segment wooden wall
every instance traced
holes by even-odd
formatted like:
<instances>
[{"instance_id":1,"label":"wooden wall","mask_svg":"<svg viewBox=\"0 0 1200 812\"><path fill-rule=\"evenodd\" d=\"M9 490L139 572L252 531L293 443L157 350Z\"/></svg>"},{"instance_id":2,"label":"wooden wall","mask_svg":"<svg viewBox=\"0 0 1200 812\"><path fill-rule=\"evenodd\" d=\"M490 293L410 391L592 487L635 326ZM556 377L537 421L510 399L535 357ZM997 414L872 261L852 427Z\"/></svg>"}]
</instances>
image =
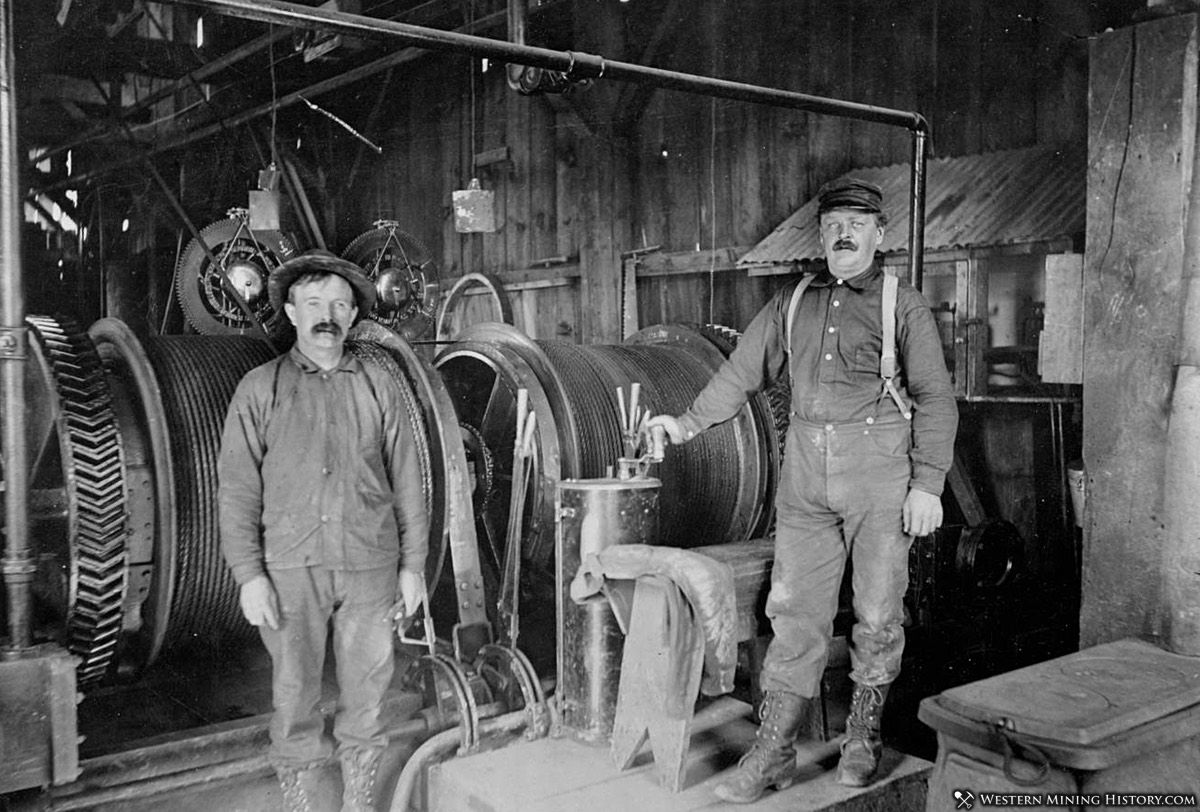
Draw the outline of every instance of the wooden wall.
<instances>
[{"instance_id":1,"label":"wooden wall","mask_svg":"<svg viewBox=\"0 0 1200 812\"><path fill-rule=\"evenodd\" d=\"M1084 259L1085 307L1083 456L1087 474L1081 643L1089 645L1128 636L1158 633L1164 533L1163 488L1167 434L1182 312L1183 234L1188 184L1192 182L1198 101L1196 79L1200 26L1194 14L1109 32L1096 39L1092 49L1087 245Z\"/></svg>"},{"instance_id":2,"label":"wooden wall","mask_svg":"<svg viewBox=\"0 0 1200 812\"><path fill-rule=\"evenodd\" d=\"M620 253L649 245L673 251L752 245L813 193L820 183L852 167L907 160L911 142L906 130L604 80L562 96L524 97L510 90L498 65L483 73L478 61L461 55L430 55L323 100L351 122L368 122L383 155L364 150L349 136L329 131L338 147L322 153L334 186L329 201L338 249L380 216L392 217L433 249L448 281L470 271L487 271L508 279L553 281L534 308L539 336L566 335L577 341L619 341ZM869 4L844 0L667 0L627 3L604 0L571 0L551 47L572 48L626 61L923 113L932 124L934 154L951 155L1086 138L1086 37L1113 20L1098 19L1087 3L1046 0L881 0ZM650 285L644 298L663 305L643 309L642 323L712 315L740 329L775 287L731 271L664 278ZM497 232L459 235L454 229L449 195L475 177L496 193ZM507 156L476 169L472 155ZM547 261L558 257L570 261L566 271ZM581 298L573 305L562 298L567 290Z\"/></svg>"}]
</instances>

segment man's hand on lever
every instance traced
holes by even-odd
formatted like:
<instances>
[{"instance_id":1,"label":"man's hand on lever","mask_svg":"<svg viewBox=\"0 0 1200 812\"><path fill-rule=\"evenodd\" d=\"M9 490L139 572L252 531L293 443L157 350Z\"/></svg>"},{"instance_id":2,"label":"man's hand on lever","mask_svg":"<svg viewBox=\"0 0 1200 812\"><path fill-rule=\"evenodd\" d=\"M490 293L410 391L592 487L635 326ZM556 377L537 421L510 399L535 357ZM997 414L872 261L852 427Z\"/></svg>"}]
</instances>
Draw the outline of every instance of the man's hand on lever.
<instances>
[{"instance_id":1,"label":"man's hand on lever","mask_svg":"<svg viewBox=\"0 0 1200 812\"><path fill-rule=\"evenodd\" d=\"M649 419L647 423L647 428L652 429L657 426L663 428L666 432L672 444L679 445L684 443L687 439L684 431L676 417L664 414L655 416Z\"/></svg>"}]
</instances>

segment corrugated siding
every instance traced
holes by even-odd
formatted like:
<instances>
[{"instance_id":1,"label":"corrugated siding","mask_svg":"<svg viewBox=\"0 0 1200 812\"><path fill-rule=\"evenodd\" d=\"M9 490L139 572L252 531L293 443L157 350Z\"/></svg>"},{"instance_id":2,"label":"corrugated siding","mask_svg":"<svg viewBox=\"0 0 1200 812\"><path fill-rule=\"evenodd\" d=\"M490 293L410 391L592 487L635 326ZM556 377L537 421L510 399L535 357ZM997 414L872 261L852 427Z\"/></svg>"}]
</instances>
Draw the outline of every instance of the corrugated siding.
<instances>
[{"instance_id":1,"label":"corrugated siding","mask_svg":"<svg viewBox=\"0 0 1200 812\"><path fill-rule=\"evenodd\" d=\"M947 249L989 247L1077 237L1085 230L1086 200L1086 167L1083 157L1057 148L1038 147L932 160L927 162L925 252ZM738 261L741 265L787 263L820 259L824 256L815 223L817 200L813 197ZM882 167L860 168L845 174L880 185L890 223L880 250L884 254L906 252L908 235L910 165L906 163Z\"/></svg>"}]
</instances>

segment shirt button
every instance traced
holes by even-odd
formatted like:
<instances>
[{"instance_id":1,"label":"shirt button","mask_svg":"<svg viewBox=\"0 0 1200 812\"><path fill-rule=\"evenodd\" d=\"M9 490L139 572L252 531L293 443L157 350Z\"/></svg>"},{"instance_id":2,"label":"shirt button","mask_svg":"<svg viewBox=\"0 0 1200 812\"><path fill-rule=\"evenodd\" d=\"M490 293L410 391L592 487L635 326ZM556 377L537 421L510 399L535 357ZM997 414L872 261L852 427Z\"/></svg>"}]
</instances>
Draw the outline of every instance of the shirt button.
<instances>
[{"instance_id":1,"label":"shirt button","mask_svg":"<svg viewBox=\"0 0 1200 812\"><path fill-rule=\"evenodd\" d=\"M328 520L328 516L326 515L320 515L320 521L325 524Z\"/></svg>"},{"instance_id":2,"label":"shirt button","mask_svg":"<svg viewBox=\"0 0 1200 812\"><path fill-rule=\"evenodd\" d=\"M832 360L833 357L832 354L827 353L824 357L825 360L828 361Z\"/></svg>"},{"instance_id":3,"label":"shirt button","mask_svg":"<svg viewBox=\"0 0 1200 812\"><path fill-rule=\"evenodd\" d=\"M833 424L826 424L824 428L827 432L831 432L835 429L834 428Z\"/></svg>"},{"instance_id":4,"label":"shirt button","mask_svg":"<svg viewBox=\"0 0 1200 812\"><path fill-rule=\"evenodd\" d=\"M835 307L839 307L840 305L840 301L838 300L834 300L831 304Z\"/></svg>"},{"instance_id":5,"label":"shirt button","mask_svg":"<svg viewBox=\"0 0 1200 812\"><path fill-rule=\"evenodd\" d=\"M836 332L836 328L832 326L831 325L828 329L828 333L832 333Z\"/></svg>"},{"instance_id":6,"label":"shirt button","mask_svg":"<svg viewBox=\"0 0 1200 812\"><path fill-rule=\"evenodd\" d=\"M322 468L322 473L326 475L328 475L331 473L331 469L327 467L323 467L325 468Z\"/></svg>"},{"instance_id":7,"label":"shirt button","mask_svg":"<svg viewBox=\"0 0 1200 812\"><path fill-rule=\"evenodd\" d=\"M837 286L838 285L842 285L844 280L843 280L840 278L839 277L836 281Z\"/></svg>"},{"instance_id":8,"label":"shirt button","mask_svg":"<svg viewBox=\"0 0 1200 812\"><path fill-rule=\"evenodd\" d=\"M874 421L875 422L873 417L867 417L865 421L868 425L873 425Z\"/></svg>"}]
</instances>

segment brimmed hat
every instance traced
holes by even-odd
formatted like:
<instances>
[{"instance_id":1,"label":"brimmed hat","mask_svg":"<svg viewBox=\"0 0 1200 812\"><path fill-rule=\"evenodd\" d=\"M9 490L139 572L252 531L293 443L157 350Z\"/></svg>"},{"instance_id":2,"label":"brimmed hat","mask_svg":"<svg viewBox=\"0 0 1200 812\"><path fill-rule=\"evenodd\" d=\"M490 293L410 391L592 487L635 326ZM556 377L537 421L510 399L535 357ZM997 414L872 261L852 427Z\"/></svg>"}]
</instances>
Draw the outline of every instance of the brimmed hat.
<instances>
[{"instance_id":1,"label":"brimmed hat","mask_svg":"<svg viewBox=\"0 0 1200 812\"><path fill-rule=\"evenodd\" d=\"M874 184L857 178L841 178L825 184L818 192L818 216L828 211L840 208L860 210L864 212L882 214L882 190Z\"/></svg>"},{"instance_id":2,"label":"brimmed hat","mask_svg":"<svg viewBox=\"0 0 1200 812\"><path fill-rule=\"evenodd\" d=\"M322 272L338 275L347 281L354 292L359 317L365 317L377 301L375 287L358 266L323 249L313 249L288 260L272 271L268 280L268 292L271 305L276 312L282 311L290 289L296 280L307 273Z\"/></svg>"}]
</instances>

